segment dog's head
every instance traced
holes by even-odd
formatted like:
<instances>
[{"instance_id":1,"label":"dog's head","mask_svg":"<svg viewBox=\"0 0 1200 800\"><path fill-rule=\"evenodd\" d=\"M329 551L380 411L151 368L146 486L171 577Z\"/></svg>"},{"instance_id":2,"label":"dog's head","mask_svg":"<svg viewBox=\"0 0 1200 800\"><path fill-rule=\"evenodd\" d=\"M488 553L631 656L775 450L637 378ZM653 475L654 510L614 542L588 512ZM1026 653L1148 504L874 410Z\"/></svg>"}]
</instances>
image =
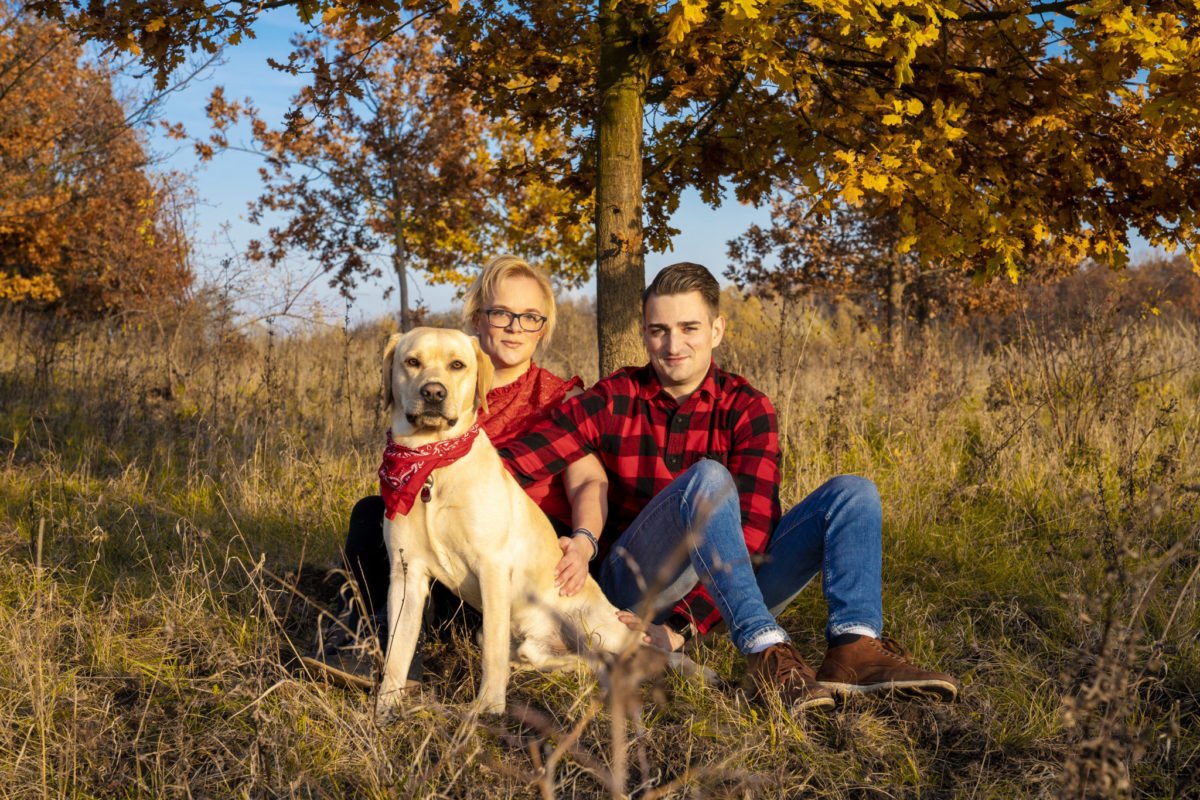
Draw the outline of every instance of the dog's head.
<instances>
[{"instance_id":1,"label":"dog's head","mask_svg":"<svg viewBox=\"0 0 1200 800\"><path fill-rule=\"evenodd\" d=\"M383 371L385 405L402 412L393 416L395 436L433 434L438 438L461 433L474 421L476 408L486 409L486 396L492 385L493 369L491 361L482 351L477 340L460 331L422 327L390 337L385 349ZM395 430L399 417L408 424L407 430Z\"/></svg>"}]
</instances>

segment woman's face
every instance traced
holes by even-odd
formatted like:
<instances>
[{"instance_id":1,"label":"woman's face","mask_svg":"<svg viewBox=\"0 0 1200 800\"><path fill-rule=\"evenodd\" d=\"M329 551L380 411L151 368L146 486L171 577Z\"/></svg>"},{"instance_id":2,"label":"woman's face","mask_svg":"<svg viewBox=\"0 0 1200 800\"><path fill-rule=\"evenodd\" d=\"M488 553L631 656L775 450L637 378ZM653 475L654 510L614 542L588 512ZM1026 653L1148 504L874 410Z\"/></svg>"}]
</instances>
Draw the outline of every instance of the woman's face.
<instances>
[{"instance_id":1,"label":"woman's face","mask_svg":"<svg viewBox=\"0 0 1200 800\"><path fill-rule=\"evenodd\" d=\"M546 298L539 284L534 278L517 274L508 276L498 284L495 293L476 315L473 322L482 349L491 359L496 368L501 370L520 366L530 361L545 331L531 332L523 330L519 320L511 317L505 327L493 327L489 322L485 310L500 309L516 314L531 313L546 317L549 310Z\"/></svg>"}]
</instances>

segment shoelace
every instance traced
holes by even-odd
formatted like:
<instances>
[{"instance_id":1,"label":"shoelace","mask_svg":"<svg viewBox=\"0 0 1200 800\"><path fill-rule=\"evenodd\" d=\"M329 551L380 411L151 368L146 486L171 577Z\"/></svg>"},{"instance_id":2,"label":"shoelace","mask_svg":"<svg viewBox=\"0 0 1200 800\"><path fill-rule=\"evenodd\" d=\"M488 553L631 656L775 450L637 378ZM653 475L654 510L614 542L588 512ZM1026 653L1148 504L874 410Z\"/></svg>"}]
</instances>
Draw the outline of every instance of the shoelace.
<instances>
[{"instance_id":1,"label":"shoelace","mask_svg":"<svg viewBox=\"0 0 1200 800\"><path fill-rule=\"evenodd\" d=\"M895 640L889 637L882 637L876 641L882 650L891 657L897 659L908 662L910 656L909 651L903 646Z\"/></svg>"},{"instance_id":2,"label":"shoelace","mask_svg":"<svg viewBox=\"0 0 1200 800\"><path fill-rule=\"evenodd\" d=\"M769 673L778 677L782 677L796 671L805 678L815 678L815 672L807 664L794 648L781 643L770 648L763 654L764 666Z\"/></svg>"}]
</instances>

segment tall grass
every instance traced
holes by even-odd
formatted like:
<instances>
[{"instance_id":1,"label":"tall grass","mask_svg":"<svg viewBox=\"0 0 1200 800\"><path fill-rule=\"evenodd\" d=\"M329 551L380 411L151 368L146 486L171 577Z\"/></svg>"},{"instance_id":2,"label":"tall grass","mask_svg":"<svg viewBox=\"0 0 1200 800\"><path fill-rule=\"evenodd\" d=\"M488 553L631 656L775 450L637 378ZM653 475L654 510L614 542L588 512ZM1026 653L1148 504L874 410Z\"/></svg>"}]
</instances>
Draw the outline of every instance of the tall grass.
<instances>
[{"instance_id":1,"label":"tall grass","mask_svg":"<svg viewBox=\"0 0 1200 800\"><path fill-rule=\"evenodd\" d=\"M123 326L81 325L9 313L0 323L0 617L0 797L594 797L827 797L1193 796L1199 794L1200 577L1200 329L1182 320L1115 315L1101 303L1073 318L1032 312L1002 320L996 337L961 329L926 329L899 359L883 352L879 335L846 308L790 307L729 297L730 333L717 358L770 394L778 407L784 449L782 499L793 503L836 471L861 473L878 482L885 505L885 619L918 661L960 674L966 690L954 706L855 698L831 714L799 716L670 675L650 675L642 690L618 696L629 722L614 734L612 685L624 674L516 675L504 719L472 720L465 711L479 678L478 650L463 633L430 645L428 679L399 721L377 726L369 697L308 680L296 667L296 653L309 647L317 608L332 603L342 529L354 499L372 490L385 421L379 402L379 358L388 325L241 328L211 301ZM541 360L559 372L595 361L587 306L566 305L556 347ZM784 623L810 660L820 662L824 606L813 586L785 614ZM693 655L736 683L745 666L720 636L693 645ZM617 740L628 746L627 767L613 759Z\"/></svg>"}]
</instances>

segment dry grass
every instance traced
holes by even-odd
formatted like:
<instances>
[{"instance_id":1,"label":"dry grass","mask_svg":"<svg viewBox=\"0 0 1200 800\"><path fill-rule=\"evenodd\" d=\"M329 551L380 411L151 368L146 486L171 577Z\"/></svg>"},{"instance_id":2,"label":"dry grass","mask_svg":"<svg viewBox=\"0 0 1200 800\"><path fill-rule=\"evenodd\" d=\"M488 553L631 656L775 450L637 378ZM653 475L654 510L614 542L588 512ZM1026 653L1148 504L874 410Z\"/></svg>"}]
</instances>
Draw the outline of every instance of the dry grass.
<instances>
[{"instance_id":1,"label":"dry grass","mask_svg":"<svg viewBox=\"0 0 1200 800\"><path fill-rule=\"evenodd\" d=\"M718 357L776 398L785 448L784 500L794 501L836 471L861 472L878 482L885 502L885 608L889 630L922 660L962 675L965 697L952 707L860 698L831 714L799 717L670 676L650 678L640 693L607 695L590 675L516 675L507 718L476 721L465 715L480 669L476 649L461 639L432 646L428 684L400 721L376 727L369 698L306 680L295 669L295 652L309 646L316 604L329 604L336 587L328 576L352 501L371 490L381 435L377 364L386 326L240 330L216 303L113 330L11 316L0 320L0 590L0 797L597 797L625 793L642 797L1167 797L1200 795L1198 537L1200 533L1200 331L1182 322L1104 317L1012 319L1002 341L931 329L895 361L880 354L877 334L845 310L783 309L751 300L731 304L732 336ZM820 660L823 603L813 587L786 613L784 622L811 660ZM590 362L586 308L572 307L548 366ZM695 656L736 682L743 667L727 640L699 643ZM631 716L623 734L611 730L615 701ZM628 744L627 768L614 761L614 738Z\"/></svg>"}]
</instances>

